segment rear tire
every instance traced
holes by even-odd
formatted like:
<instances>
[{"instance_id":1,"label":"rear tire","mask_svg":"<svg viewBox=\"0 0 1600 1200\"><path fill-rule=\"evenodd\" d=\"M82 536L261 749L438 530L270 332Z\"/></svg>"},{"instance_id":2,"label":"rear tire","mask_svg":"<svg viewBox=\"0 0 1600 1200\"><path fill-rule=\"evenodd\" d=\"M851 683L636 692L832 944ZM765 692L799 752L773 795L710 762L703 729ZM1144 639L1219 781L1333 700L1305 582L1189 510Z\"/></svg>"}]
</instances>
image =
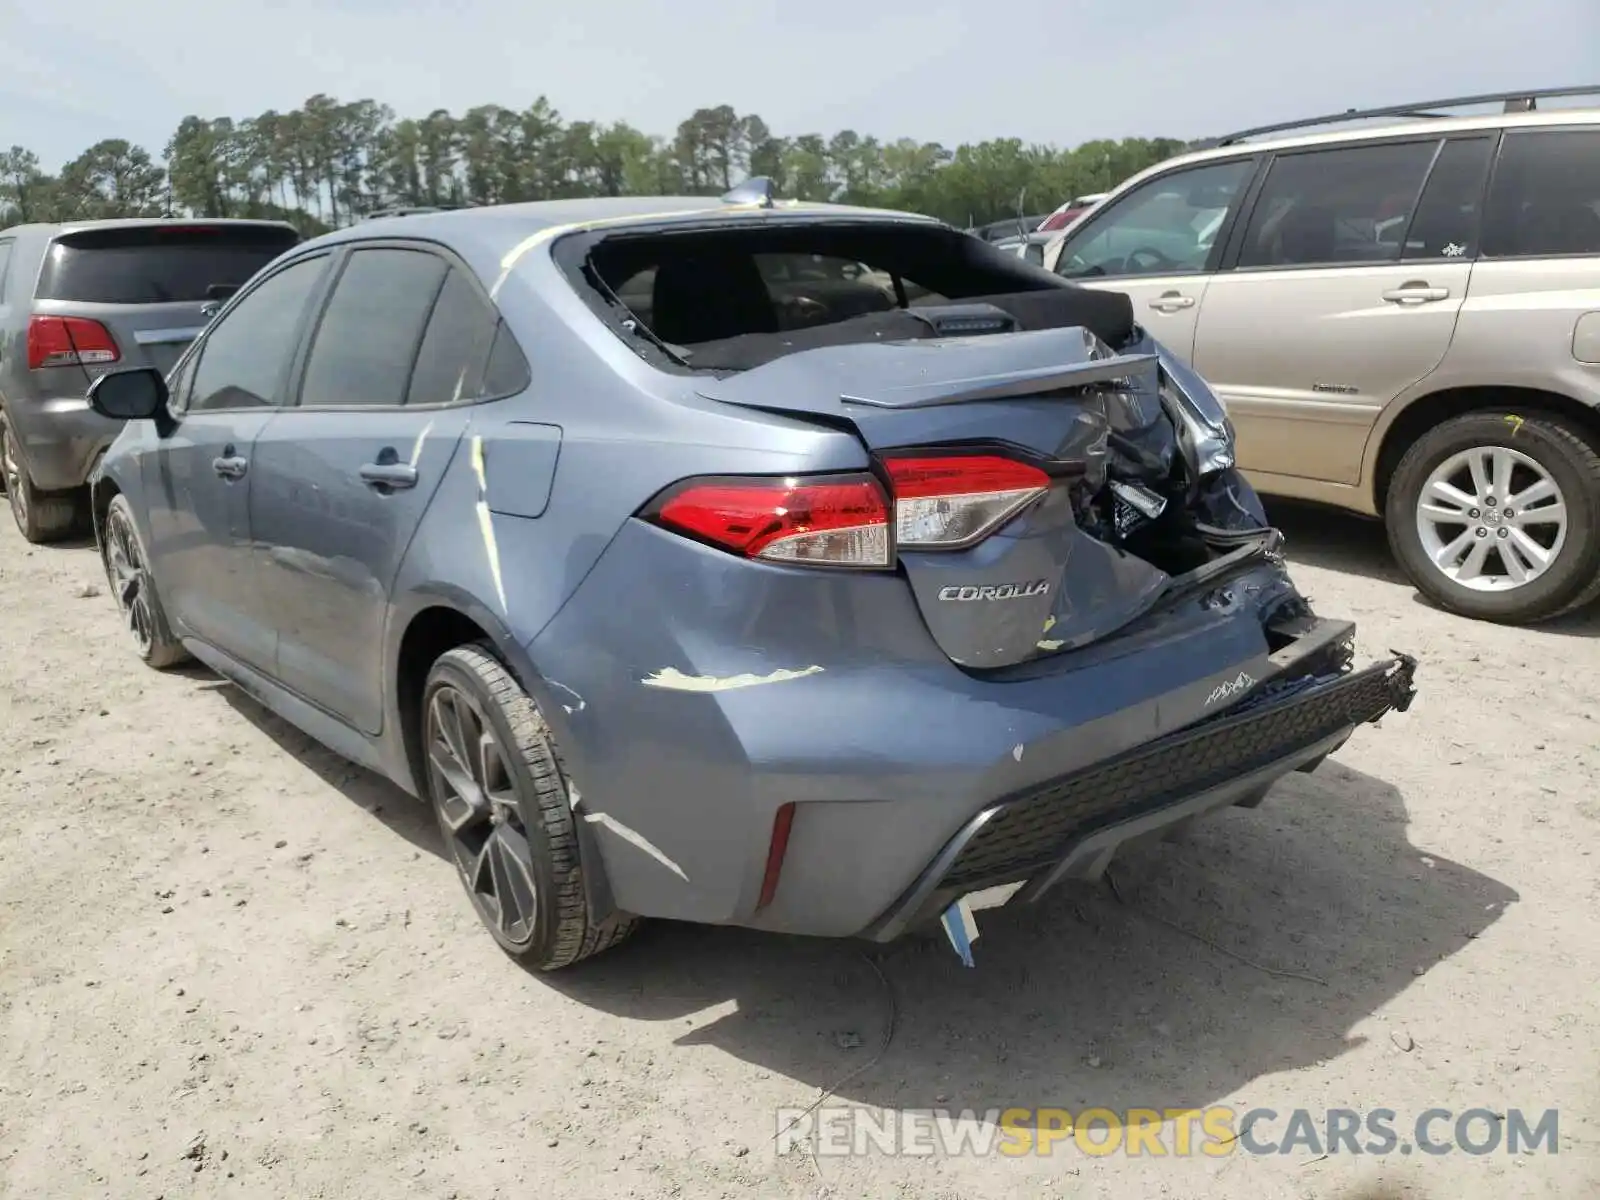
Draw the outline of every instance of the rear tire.
<instances>
[{"instance_id":1,"label":"rear tire","mask_svg":"<svg viewBox=\"0 0 1600 1200\"><path fill-rule=\"evenodd\" d=\"M8 422L0 415L0 474L14 521L25 540L33 544L45 544L59 540L71 534L79 527L82 507L77 495L42 492L33 484Z\"/></svg>"},{"instance_id":2,"label":"rear tire","mask_svg":"<svg viewBox=\"0 0 1600 1200\"><path fill-rule=\"evenodd\" d=\"M99 549L113 599L133 640L136 653L151 668L164 670L189 660L191 656L172 632L162 609L148 565L148 558L139 537L131 506L126 498L120 494L113 497L106 514Z\"/></svg>"},{"instance_id":3,"label":"rear tire","mask_svg":"<svg viewBox=\"0 0 1600 1200\"><path fill-rule=\"evenodd\" d=\"M535 704L486 645L468 644L445 652L433 665L423 691L421 721L426 791L435 811L448 852L482 922L506 953L529 968L546 971L563 968L607 949L628 937L637 922L621 914L596 927L589 921L570 786L547 725Z\"/></svg>"},{"instance_id":4,"label":"rear tire","mask_svg":"<svg viewBox=\"0 0 1600 1200\"><path fill-rule=\"evenodd\" d=\"M1393 553L1417 589L1440 607L1473 618L1508 624L1532 624L1586 605L1600 595L1600 454L1582 430L1560 416L1493 410L1456 417L1429 431L1407 450L1394 475L1385 504L1387 533Z\"/></svg>"}]
</instances>

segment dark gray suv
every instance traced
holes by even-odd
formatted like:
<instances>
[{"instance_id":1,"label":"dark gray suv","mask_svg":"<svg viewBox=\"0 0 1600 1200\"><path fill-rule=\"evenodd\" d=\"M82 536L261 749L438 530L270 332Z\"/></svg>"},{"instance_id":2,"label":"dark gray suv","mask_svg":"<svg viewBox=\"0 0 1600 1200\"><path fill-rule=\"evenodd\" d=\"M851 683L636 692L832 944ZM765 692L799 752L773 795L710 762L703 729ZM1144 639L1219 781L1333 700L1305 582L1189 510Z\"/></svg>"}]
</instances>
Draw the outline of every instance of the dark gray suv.
<instances>
[{"instance_id":1,"label":"dark gray suv","mask_svg":"<svg viewBox=\"0 0 1600 1200\"><path fill-rule=\"evenodd\" d=\"M0 463L12 513L26 540L40 544L63 536L81 523L85 483L95 462L120 427L91 411L84 397L88 385L108 367L152 366L166 372L222 303L257 271L301 239L287 223L237 220L130 219L50 225L32 224L0 231Z\"/></svg>"}]
</instances>

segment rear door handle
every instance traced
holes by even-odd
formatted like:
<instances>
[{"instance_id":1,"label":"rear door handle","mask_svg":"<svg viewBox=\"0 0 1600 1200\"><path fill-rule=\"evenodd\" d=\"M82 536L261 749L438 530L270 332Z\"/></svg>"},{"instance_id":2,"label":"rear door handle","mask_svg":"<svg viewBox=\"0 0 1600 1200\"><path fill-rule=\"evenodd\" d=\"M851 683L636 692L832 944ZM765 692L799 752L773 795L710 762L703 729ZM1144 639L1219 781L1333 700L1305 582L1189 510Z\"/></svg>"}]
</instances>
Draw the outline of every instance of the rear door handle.
<instances>
[{"instance_id":1,"label":"rear door handle","mask_svg":"<svg viewBox=\"0 0 1600 1200\"><path fill-rule=\"evenodd\" d=\"M1150 301L1149 306L1157 311L1168 313L1193 307L1196 302L1193 298L1174 291L1169 291Z\"/></svg>"},{"instance_id":2,"label":"rear door handle","mask_svg":"<svg viewBox=\"0 0 1600 1200\"><path fill-rule=\"evenodd\" d=\"M415 468L407 463L395 462L366 463L358 469L362 480L372 487L394 490L406 489L415 486L418 480L418 474Z\"/></svg>"},{"instance_id":3,"label":"rear door handle","mask_svg":"<svg viewBox=\"0 0 1600 1200\"><path fill-rule=\"evenodd\" d=\"M213 459L213 468L218 475L226 479L240 479L247 473L248 462L245 458L234 454L230 446L224 455Z\"/></svg>"},{"instance_id":4,"label":"rear door handle","mask_svg":"<svg viewBox=\"0 0 1600 1200\"><path fill-rule=\"evenodd\" d=\"M1450 296L1449 288L1429 286L1425 281L1411 281L1397 288L1384 291L1381 295L1386 302L1411 305L1444 300Z\"/></svg>"}]
</instances>

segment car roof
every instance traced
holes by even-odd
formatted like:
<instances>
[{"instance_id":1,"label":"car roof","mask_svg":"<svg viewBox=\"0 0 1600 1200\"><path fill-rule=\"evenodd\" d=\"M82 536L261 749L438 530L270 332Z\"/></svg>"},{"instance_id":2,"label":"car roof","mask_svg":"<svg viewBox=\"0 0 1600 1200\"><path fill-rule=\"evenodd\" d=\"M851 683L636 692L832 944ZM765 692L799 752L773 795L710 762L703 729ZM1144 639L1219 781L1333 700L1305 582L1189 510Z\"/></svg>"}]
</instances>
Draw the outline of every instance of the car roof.
<instances>
[{"instance_id":1,"label":"car roof","mask_svg":"<svg viewBox=\"0 0 1600 1200\"><path fill-rule=\"evenodd\" d=\"M1509 113L1504 112L1418 119L1399 119L1344 129L1325 129L1320 132L1306 132L1285 136L1240 140L1179 155L1159 165L1166 166L1176 162L1193 162L1295 148L1359 142L1382 138L1417 136L1442 136L1454 133L1518 127L1557 127L1574 124L1600 124L1600 107L1585 106Z\"/></svg>"},{"instance_id":2,"label":"car roof","mask_svg":"<svg viewBox=\"0 0 1600 1200\"><path fill-rule=\"evenodd\" d=\"M776 201L771 207L723 202L716 197L632 196L550 200L380 216L313 238L302 247L330 246L351 241L398 237L440 241L448 245L465 240L506 250L539 235L540 240L597 227L640 227L711 222L730 226L767 219L798 217L813 220L885 220L939 224L934 217L885 209L810 202Z\"/></svg>"}]
</instances>

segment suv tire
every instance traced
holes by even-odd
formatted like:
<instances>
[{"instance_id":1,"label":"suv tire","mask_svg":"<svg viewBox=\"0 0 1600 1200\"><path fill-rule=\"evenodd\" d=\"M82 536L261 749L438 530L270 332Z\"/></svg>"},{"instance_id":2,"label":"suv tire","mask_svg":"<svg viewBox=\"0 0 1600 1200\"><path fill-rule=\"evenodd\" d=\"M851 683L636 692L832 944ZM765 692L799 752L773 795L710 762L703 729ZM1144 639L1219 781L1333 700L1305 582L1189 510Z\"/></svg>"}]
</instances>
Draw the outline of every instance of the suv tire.
<instances>
[{"instance_id":1,"label":"suv tire","mask_svg":"<svg viewBox=\"0 0 1600 1200\"><path fill-rule=\"evenodd\" d=\"M506 953L529 968L546 971L563 968L615 945L631 933L636 920L620 914L597 926L590 924L579 854L573 792L547 725L535 704L486 645L469 643L446 652L435 661L423 690L421 720L426 794L434 807L446 848L484 925Z\"/></svg>"},{"instance_id":2,"label":"suv tire","mask_svg":"<svg viewBox=\"0 0 1600 1200\"><path fill-rule=\"evenodd\" d=\"M1492 409L1451 419L1432 429L1409 448L1397 468L1386 498L1385 518L1391 549L1416 588L1439 606L1465 616L1509 624L1537 622L1583 606L1600 595L1600 453L1578 425L1553 414L1527 415ZM1434 563L1436 552L1458 566L1476 553L1484 576L1500 582L1468 586ZM1528 495L1535 482L1543 495L1520 513L1504 501ZM1560 503L1565 525L1534 519L1542 507ZM1539 570L1534 555L1523 553L1518 546L1555 551L1553 560ZM1491 476L1492 466L1513 464L1512 485ZM1499 549L1509 541L1518 566L1510 567ZM1513 493L1508 498L1493 494L1495 484ZM1435 519L1460 512L1460 522ZM1424 492L1433 493L1424 511ZM1490 551L1473 546L1486 540ZM1527 582L1515 582L1519 570Z\"/></svg>"},{"instance_id":3,"label":"suv tire","mask_svg":"<svg viewBox=\"0 0 1600 1200\"><path fill-rule=\"evenodd\" d=\"M42 492L34 486L8 423L0 415L0 476L15 523L25 540L33 544L45 544L59 540L71 534L79 525L81 506L75 496Z\"/></svg>"}]
</instances>

